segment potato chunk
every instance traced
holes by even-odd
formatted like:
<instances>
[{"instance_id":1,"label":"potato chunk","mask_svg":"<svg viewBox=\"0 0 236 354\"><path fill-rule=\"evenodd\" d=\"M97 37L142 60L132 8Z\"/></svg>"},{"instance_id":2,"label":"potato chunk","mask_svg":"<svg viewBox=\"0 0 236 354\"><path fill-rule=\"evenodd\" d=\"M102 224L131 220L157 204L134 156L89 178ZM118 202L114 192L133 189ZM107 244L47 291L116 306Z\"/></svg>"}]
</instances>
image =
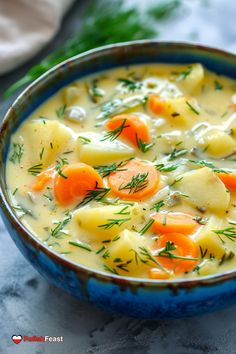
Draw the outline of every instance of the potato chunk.
<instances>
[{"instance_id":1,"label":"potato chunk","mask_svg":"<svg viewBox=\"0 0 236 354\"><path fill-rule=\"evenodd\" d=\"M202 65L198 63L191 65L189 65L183 68L183 70L182 74L180 74L178 82L180 88L187 94L191 94L200 87L204 78L204 69Z\"/></svg>"},{"instance_id":2,"label":"potato chunk","mask_svg":"<svg viewBox=\"0 0 236 354\"><path fill-rule=\"evenodd\" d=\"M181 125L188 127L190 127L194 125L198 122L198 118L200 113L200 109L195 99L191 98L183 97L176 97L178 98L174 98L166 100L165 103L164 114L172 124Z\"/></svg>"},{"instance_id":3,"label":"potato chunk","mask_svg":"<svg viewBox=\"0 0 236 354\"><path fill-rule=\"evenodd\" d=\"M202 134L199 140L198 144L203 148L207 148L206 152L211 156L218 158L221 158L226 157L234 153L234 152L236 148L236 143L235 141L230 135L223 131L215 128L213 129L207 130L206 132Z\"/></svg>"},{"instance_id":4,"label":"potato chunk","mask_svg":"<svg viewBox=\"0 0 236 354\"><path fill-rule=\"evenodd\" d=\"M135 273L140 272L143 268L147 267L137 256L140 252L140 247L146 247L144 238L140 236L137 232L133 232L126 229L119 233L119 239L111 243L109 247L109 257L106 258L106 263L111 267L117 270L118 273L126 273L127 275L130 273Z\"/></svg>"},{"instance_id":5,"label":"potato chunk","mask_svg":"<svg viewBox=\"0 0 236 354\"><path fill-rule=\"evenodd\" d=\"M221 240L219 236L211 230L220 230L225 228L226 227L226 223L223 219L213 215L214 216L211 216L207 224L203 226L203 227L196 237L195 240L201 247L204 253L207 249L206 257L209 257L211 255L219 259L221 258L226 251L225 245Z\"/></svg>"},{"instance_id":6,"label":"potato chunk","mask_svg":"<svg viewBox=\"0 0 236 354\"><path fill-rule=\"evenodd\" d=\"M70 148L73 143L73 139L72 135L68 129L62 124L55 120L34 120L24 125L23 135L32 164L43 163L44 168L51 164L55 159L57 155L61 152L66 151L67 145L70 144ZM42 156L40 160L40 152Z\"/></svg>"},{"instance_id":7,"label":"potato chunk","mask_svg":"<svg viewBox=\"0 0 236 354\"><path fill-rule=\"evenodd\" d=\"M106 140L102 141L103 136L99 134L93 133L89 133L85 135L87 136L81 134L82 138L83 136L91 140L87 142L82 140L84 139L79 137L77 143L78 152L80 161L88 164L93 166L97 165L101 165L124 159L130 158L130 157L134 156L134 149L123 143L118 141L114 141Z\"/></svg>"},{"instance_id":8,"label":"potato chunk","mask_svg":"<svg viewBox=\"0 0 236 354\"><path fill-rule=\"evenodd\" d=\"M89 207L82 208L77 210L74 216L78 223L81 229L83 229L89 232L95 237L100 239L101 241L107 238L112 238L126 228L130 228L138 222L140 218L140 209L137 203L133 205L128 205L124 212L126 214L122 214L122 210L127 206L124 205L110 206L102 206L93 208Z\"/></svg>"},{"instance_id":9,"label":"potato chunk","mask_svg":"<svg viewBox=\"0 0 236 354\"><path fill-rule=\"evenodd\" d=\"M189 197L185 200L198 207L203 207L211 210L217 212L221 212L226 211L229 205L230 199L230 195L227 191L223 183L215 174L210 168L206 167L193 171L187 172L180 176L179 175L180 179L176 186L178 189Z\"/></svg>"}]
</instances>

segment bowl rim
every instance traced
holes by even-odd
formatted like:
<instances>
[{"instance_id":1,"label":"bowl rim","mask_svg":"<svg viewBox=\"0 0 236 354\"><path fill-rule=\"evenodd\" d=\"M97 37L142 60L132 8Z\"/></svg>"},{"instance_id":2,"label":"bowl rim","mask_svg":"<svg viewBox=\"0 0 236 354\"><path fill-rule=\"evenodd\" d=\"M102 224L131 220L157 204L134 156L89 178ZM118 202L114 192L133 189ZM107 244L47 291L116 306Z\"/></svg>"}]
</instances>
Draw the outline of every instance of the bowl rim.
<instances>
[{"instance_id":1,"label":"bowl rim","mask_svg":"<svg viewBox=\"0 0 236 354\"><path fill-rule=\"evenodd\" d=\"M2 211L10 222L13 228L17 230L17 237L22 237L24 242L32 244L37 250L42 252L54 261L60 265L76 272L81 275L83 273L98 280L117 283L128 286L157 287L165 288L174 287L172 288L180 287L189 288L201 285L212 285L236 278L236 268L222 273L213 274L206 276L199 276L195 278L176 278L165 280L150 279L127 276L118 275L95 269L69 259L58 253L52 249L30 232L17 216L7 198L8 195L6 183L0 177L0 200ZM169 47L178 47L182 49L192 50L197 49L207 54L215 53L220 56L225 56L232 60L236 61L236 55L230 52L210 46L202 45L189 42L147 40L138 40L111 44L92 49L81 54L75 55L56 65L47 71L27 86L14 100L5 114L0 126L0 137L2 134L5 126L15 107L24 97L28 93L40 83L49 78L63 66L73 62L74 63L82 59L88 59L88 61L95 55L102 55L109 51L118 48L126 48L131 46L140 47L138 46L153 45L158 48L162 46ZM1 164L4 165L4 158Z\"/></svg>"}]
</instances>

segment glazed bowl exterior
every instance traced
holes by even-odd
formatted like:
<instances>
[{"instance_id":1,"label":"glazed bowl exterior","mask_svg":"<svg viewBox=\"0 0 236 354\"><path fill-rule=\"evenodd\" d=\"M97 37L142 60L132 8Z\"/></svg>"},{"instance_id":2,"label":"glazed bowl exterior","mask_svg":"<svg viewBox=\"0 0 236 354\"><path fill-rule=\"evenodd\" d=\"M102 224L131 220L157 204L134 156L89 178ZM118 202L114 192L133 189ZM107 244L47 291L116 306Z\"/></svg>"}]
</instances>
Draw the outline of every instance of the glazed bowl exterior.
<instances>
[{"instance_id":1,"label":"glazed bowl exterior","mask_svg":"<svg viewBox=\"0 0 236 354\"><path fill-rule=\"evenodd\" d=\"M50 282L74 296L106 310L120 313L130 316L149 319L175 318L201 314L227 306L236 302L236 269L223 274L192 279L164 281L123 277L94 270L82 265L74 263L50 249L27 230L17 217L8 197L5 176L6 159L11 135L23 120L27 118L37 107L64 86L87 75L108 69L135 64L162 63L175 63L182 64L200 62L208 69L230 77L236 79L236 56L222 51L202 46L180 43L169 43L153 41L138 41L103 47L72 58L55 67L42 76L27 88L15 101L8 111L2 123L0 130L0 191L1 215L9 233L19 249L29 262Z\"/></svg>"}]
</instances>

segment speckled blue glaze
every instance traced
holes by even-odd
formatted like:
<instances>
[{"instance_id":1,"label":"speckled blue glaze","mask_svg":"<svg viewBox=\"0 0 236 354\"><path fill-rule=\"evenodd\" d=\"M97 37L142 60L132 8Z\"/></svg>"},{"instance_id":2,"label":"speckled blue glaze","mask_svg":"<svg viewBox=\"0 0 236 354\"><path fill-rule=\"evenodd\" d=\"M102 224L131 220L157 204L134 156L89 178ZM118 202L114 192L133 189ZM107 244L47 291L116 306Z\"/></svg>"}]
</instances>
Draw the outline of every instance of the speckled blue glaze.
<instances>
[{"instance_id":1,"label":"speckled blue glaze","mask_svg":"<svg viewBox=\"0 0 236 354\"><path fill-rule=\"evenodd\" d=\"M92 73L120 66L141 63L183 63L200 62L210 70L236 79L236 59L234 55L217 50L200 46L180 43L159 43L155 41L140 41L104 47L73 58L57 66L45 74L31 85L21 94L10 108L5 117L0 130L0 192L1 214L10 235L22 253L39 272L50 282L74 296L106 310L116 312L135 317L152 319L167 318L175 318L201 314L228 306L236 302L236 270L225 273L192 280L175 280L169 281L143 280L132 278L125 278L96 271L70 261L51 250L28 231L17 218L9 202L5 181L5 163L11 134L30 113L59 89L77 79Z\"/></svg>"}]
</instances>

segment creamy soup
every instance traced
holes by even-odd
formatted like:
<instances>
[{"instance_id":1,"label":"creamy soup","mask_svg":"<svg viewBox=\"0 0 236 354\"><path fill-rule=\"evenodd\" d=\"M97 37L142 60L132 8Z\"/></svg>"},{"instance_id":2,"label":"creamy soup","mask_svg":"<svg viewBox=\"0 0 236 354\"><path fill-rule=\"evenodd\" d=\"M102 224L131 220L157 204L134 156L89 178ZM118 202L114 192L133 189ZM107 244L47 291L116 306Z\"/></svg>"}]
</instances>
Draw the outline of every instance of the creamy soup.
<instances>
[{"instance_id":1,"label":"creamy soup","mask_svg":"<svg viewBox=\"0 0 236 354\"><path fill-rule=\"evenodd\" d=\"M94 269L124 276L158 279L197 277L226 271L236 267L236 173L234 169L236 158L236 82L208 71L201 64L177 65L152 64L131 66L107 71L81 79L60 90L24 121L12 136L6 168L6 178L10 199L18 217L31 233L63 257Z\"/></svg>"}]
</instances>

